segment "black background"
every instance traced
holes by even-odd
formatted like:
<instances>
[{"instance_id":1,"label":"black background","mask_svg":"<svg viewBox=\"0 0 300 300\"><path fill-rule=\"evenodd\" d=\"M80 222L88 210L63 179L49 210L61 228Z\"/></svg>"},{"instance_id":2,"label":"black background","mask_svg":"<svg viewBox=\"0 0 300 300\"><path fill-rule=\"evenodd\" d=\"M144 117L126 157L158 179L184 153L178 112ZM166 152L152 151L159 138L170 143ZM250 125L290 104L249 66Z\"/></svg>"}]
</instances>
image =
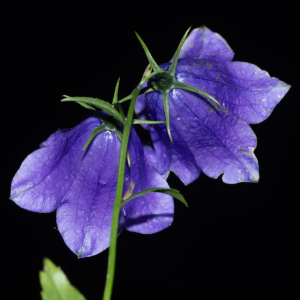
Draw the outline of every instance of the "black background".
<instances>
[{"instance_id":1,"label":"black background","mask_svg":"<svg viewBox=\"0 0 300 300\"><path fill-rule=\"evenodd\" d=\"M117 265L113 299L216 299L227 297L234 299L298 299L299 292L296 242L298 238L296 204L299 200L297 173L299 152L298 139L299 102L298 75L299 50L297 43L299 32L299 20L295 3L291 1L275 2L268 1L229 3L223 0L222 5L217 3L185 2L180 4L148 1L134 5L126 2L107 4L103 2L74 2L68 5L43 2L39 4L24 4L12 3L4 8L2 47L5 51L2 72L5 77L2 88L1 127L2 169L1 212L1 263L2 269L1 293L8 299L40 299L39 271L46 256L63 269L71 281L89 300L101 299L104 286L108 251L92 257L79 260L65 245L56 227L55 214L39 214L23 210L9 200L10 183L24 158L57 129L73 127L90 115L87 111L75 104L59 102L63 94L96 97L111 101L116 80L121 77L119 97L124 97L130 93L140 79L148 62L134 33L135 29L144 40L158 63L167 62L172 56L183 34L191 24L193 28L204 25L223 36L236 54L234 60L252 62L293 87L274 110L269 119L252 127L258 137L258 146L255 152L259 162L261 179L258 184L243 183L235 185L225 185L219 177L216 181L201 174L200 178L186 187L174 176L170 176L169 185L180 190L189 204L188 210L180 202L175 202L175 218L172 226L158 234L144 235L123 231L118 240ZM142 140L147 141L149 135L140 129Z\"/></svg>"}]
</instances>

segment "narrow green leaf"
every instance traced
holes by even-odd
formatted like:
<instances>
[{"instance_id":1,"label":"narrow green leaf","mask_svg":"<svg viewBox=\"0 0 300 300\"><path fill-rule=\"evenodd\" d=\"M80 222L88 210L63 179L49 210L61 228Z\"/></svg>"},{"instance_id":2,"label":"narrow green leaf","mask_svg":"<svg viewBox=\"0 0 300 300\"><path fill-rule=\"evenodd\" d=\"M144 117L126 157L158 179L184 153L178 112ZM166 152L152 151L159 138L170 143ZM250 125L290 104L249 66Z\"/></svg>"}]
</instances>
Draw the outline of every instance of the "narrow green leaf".
<instances>
[{"instance_id":1,"label":"narrow green leaf","mask_svg":"<svg viewBox=\"0 0 300 300\"><path fill-rule=\"evenodd\" d=\"M150 86L148 86L142 89L141 90L139 95L145 94L151 92L156 91ZM118 103L120 103L130 100L132 98L133 94L131 94L127 96L118 101Z\"/></svg>"},{"instance_id":2,"label":"narrow green leaf","mask_svg":"<svg viewBox=\"0 0 300 300\"><path fill-rule=\"evenodd\" d=\"M70 283L66 276L61 269L53 264L47 257L44 261L44 270L40 272L40 282L42 287L41 296L43 300L71 300L69 299L76 300L87 300L75 287L73 287Z\"/></svg>"},{"instance_id":3,"label":"narrow green leaf","mask_svg":"<svg viewBox=\"0 0 300 300\"><path fill-rule=\"evenodd\" d=\"M76 103L82 106L87 109L92 113L96 115L101 119L104 116L101 113L91 106L85 103L77 101Z\"/></svg>"},{"instance_id":4,"label":"narrow green leaf","mask_svg":"<svg viewBox=\"0 0 300 300\"><path fill-rule=\"evenodd\" d=\"M220 103L212 96L205 92L194 87L188 85L181 82L176 81L175 86L175 88L178 88L188 90L193 92L198 93L210 99L214 102L218 104L221 108L222 107Z\"/></svg>"},{"instance_id":5,"label":"narrow green leaf","mask_svg":"<svg viewBox=\"0 0 300 300\"><path fill-rule=\"evenodd\" d=\"M118 109L122 119L122 121L126 121L125 120L124 112L122 107L118 102L118 96L119 86L120 78L119 78L116 85L114 93L113 101L113 105L117 105Z\"/></svg>"},{"instance_id":6,"label":"narrow green leaf","mask_svg":"<svg viewBox=\"0 0 300 300\"><path fill-rule=\"evenodd\" d=\"M85 145L82 150L82 152L87 148L90 143L97 134L102 132L102 131L106 130L105 126L102 124L100 125L96 128L94 129Z\"/></svg>"},{"instance_id":7,"label":"narrow green leaf","mask_svg":"<svg viewBox=\"0 0 300 300\"><path fill-rule=\"evenodd\" d=\"M118 101L118 103L122 103L131 99L133 95L134 94L131 94L127 96Z\"/></svg>"},{"instance_id":8,"label":"narrow green leaf","mask_svg":"<svg viewBox=\"0 0 300 300\"><path fill-rule=\"evenodd\" d=\"M137 33L136 31L135 33L141 44L150 63L154 71L157 71L162 70L159 66L154 60L150 52L145 44L141 38Z\"/></svg>"},{"instance_id":9,"label":"narrow green leaf","mask_svg":"<svg viewBox=\"0 0 300 300\"><path fill-rule=\"evenodd\" d=\"M109 103L100 99L87 97L72 97L66 96L66 98L61 100L63 102L73 102L71 101L77 102L81 102L86 104L91 105L105 111L109 114L115 117L117 120L122 121L123 121L118 111Z\"/></svg>"},{"instance_id":10,"label":"narrow green leaf","mask_svg":"<svg viewBox=\"0 0 300 300\"><path fill-rule=\"evenodd\" d=\"M134 194L129 197L125 199L123 198L124 199L120 206L121 209L128 201L129 201L139 196L140 196L153 192L158 192L171 195L173 197L180 201L187 207L189 206L183 197L178 191L174 189L160 188L151 188L138 193Z\"/></svg>"},{"instance_id":11,"label":"narrow green leaf","mask_svg":"<svg viewBox=\"0 0 300 300\"><path fill-rule=\"evenodd\" d=\"M118 101L118 103L122 103L131 99L133 95L134 94L131 94L127 96Z\"/></svg>"},{"instance_id":12,"label":"narrow green leaf","mask_svg":"<svg viewBox=\"0 0 300 300\"><path fill-rule=\"evenodd\" d=\"M77 101L76 103L77 103L87 109L93 111L98 111L96 109L89 105L85 103Z\"/></svg>"},{"instance_id":13,"label":"narrow green leaf","mask_svg":"<svg viewBox=\"0 0 300 300\"><path fill-rule=\"evenodd\" d=\"M117 103L117 106L120 114L122 118L122 121L125 121L125 117L123 109L121 104L119 103Z\"/></svg>"},{"instance_id":14,"label":"narrow green leaf","mask_svg":"<svg viewBox=\"0 0 300 300\"><path fill-rule=\"evenodd\" d=\"M175 74L175 71L177 66L178 60L182 46L192 26L190 26L186 32L181 40L179 45L174 56L172 64L168 72L172 74Z\"/></svg>"},{"instance_id":15,"label":"narrow green leaf","mask_svg":"<svg viewBox=\"0 0 300 300\"><path fill-rule=\"evenodd\" d=\"M165 123L165 121L152 121L144 120L134 119L133 122L133 124L158 124Z\"/></svg>"},{"instance_id":16,"label":"narrow green leaf","mask_svg":"<svg viewBox=\"0 0 300 300\"><path fill-rule=\"evenodd\" d=\"M172 137L171 134L170 125L169 108L169 91L164 91L166 92L162 93L163 97L164 110L165 114L166 124L167 132L172 143L173 143Z\"/></svg>"},{"instance_id":17,"label":"narrow green leaf","mask_svg":"<svg viewBox=\"0 0 300 300\"><path fill-rule=\"evenodd\" d=\"M119 78L116 85L113 98L113 102L111 103L116 104L118 101L118 94L119 86L120 78Z\"/></svg>"},{"instance_id":18,"label":"narrow green leaf","mask_svg":"<svg viewBox=\"0 0 300 300\"><path fill-rule=\"evenodd\" d=\"M154 72L149 75L150 76L145 77L143 76L141 81L139 85L138 84L138 88L140 85L140 87L151 78L155 76L163 71L164 72L161 68L160 70ZM141 93L141 91L145 90L143 89L141 89L138 95L142 94Z\"/></svg>"}]
</instances>

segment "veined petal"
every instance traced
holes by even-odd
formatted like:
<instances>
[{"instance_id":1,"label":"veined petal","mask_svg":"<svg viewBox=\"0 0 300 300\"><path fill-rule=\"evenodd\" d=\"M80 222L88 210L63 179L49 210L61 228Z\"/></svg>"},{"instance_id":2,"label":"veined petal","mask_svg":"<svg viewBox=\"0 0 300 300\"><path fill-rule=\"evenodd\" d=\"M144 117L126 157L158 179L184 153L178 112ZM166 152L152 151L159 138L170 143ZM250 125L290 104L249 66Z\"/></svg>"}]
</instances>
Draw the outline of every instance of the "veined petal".
<instances>
[{"instance_id":1,"label":"veined petal","mask_svg":"<svg viewBox=\"0 0 300 300\"><path fill-rule=\"evenodd\" d=\"M218 34L213 32L206 27L202 26L193 30L189 35L185 41L181 50L180 54L179 59L185 58L202 59L206 59L212 62L229 62L233 59L234 53L229 46L225 40Z\"/></svg>"},{"instance_id":2,"label":"veined petal","mask_svg":"<svg viewBox=\"0 0 300 300\"><path fill-rule=\"evenodd\" d=\"M171 143L164 124L154 125L151 130L151 137L156 151L146 151L146 154L157 170L163 175L166 171L166 167L169 163L169 169L176 173L183 182L187 184L196 179L202 170L209 176L215 178L224 172L223 181L227 183L235 183L243 181L257 182L259 177L257 160L253 152L256 146L256 137L247 123L259 123L268 117L276 105L291 87L275 78L270 78L269 74L252 64L239 62L231 62L234 54L224 39L203 26L194 30L185 41L179 59L175 74L178 81L196 88L208 94L221 104L221 109L200 94L180 89L174 89L170 92L169 99L170 125L174 144ZM143 113L143 117L154 121L159 120L164 120L163 97L159 92L153 92L144 96L145 101L140 105L140 109ZM166 159L159 153L167 153L166 148L171 150L171 159ZM168 70L171 64L163 64L164 70Z\"/></svg>"},{"instance_id":3,"label":"veined petal","mask_svg":"<svg viewBox=\"0 0 300 300\"><path fill-rule=\"evenodd\" d=\"M170 123L172 135L175 134L174 144L172 144L168 136L165 135L166 131L164 124L154 125L151 131L151 138L154 138L153 144L156 150L160 164L158 166L159 173L162 175L167 171L165 167L169 166L170 170L174 171L183 182L187 184L199 177L201 171L198 166L193 153L191 151L188 144L185 144L185 137L182 137L180 132L174 130L174 125L178 122L185 119L183 115L184 111L176 110L178 109L174 104L171 98L169 99L170 111ZM164 111L162 99L162 95L157 92L147 94L146 99L146 104L149 116L150 119L155 120L161 117L164 121ZM177 148L178 141L182 141L181 148ZM174 90L169 94L171 95L178 90Z\"/></svg>"},{"instance_id":4,"label":"veined petal","mask_svg":"<svg viewBox=\"0 0 300 300\"><path fill-rule=\"evenodd\" d=\"M50 212L56 209L62 199L72 184L81 167L81 160L84 155L79 155L83 146L88 138L91 131L100 124L100 120L94 117L91 117L80 124L70 131L55 133L52 137L50 136L44 145L50 144L59 137L59 141L47 147L40 148L28 156L24 161L13 179L11 189L11 198L16 204L25 209L37 212Z\"/></svg>"},{"instance_id":5,"label":"veined petal","mask_svg":"<svg viewBox=\"0 0 300 300\"><path fill-rule=\"evenodd\" d=\"M172 153L171 148L169 142L165 139L161 130L159 129L164 127L156 126L151 126L150 133L154 148L154 150L149 146L144 148L145 156L147 159L148 163L152 166L161 174L164 179L168 177L172 159Z\"/></svg>"},{"instance_id":6,"label":"veined petal","mask_svg":"<svg viewBox=\"0 0 300 300\"><path fill-rule=\"evenodd\" d=\"M97 254L106 249L110 243L111 220L116 190L120 146L120 142L115 133L106 131L97 135L90 145L82 164L80 172L57 210L57 220L58 228L69 248L81 258ZM173 219L173 200L171 196L155 193L136 198L123 207L120 212L119 234L124 226L129 230L144 233L153 233L162 230L171 224ZM150 166L146 163L141 144L133 128L131 133L129 149L131 161L131 167L126 169L124 189L125 194L131 181L135 184L134 193L139 192L149 187L168 187L166 181ZM152 210L150 215L149 206Z\"/></svg>"},{"instance_id":7,"label":"veined petal","mask_svg":"<svg viewBox=\"0 0 300 300\"><path fill-rule=\"evenodd\" d=\"M157 168L158 160L157 156L155 152L152 147L148 145L144 145L143 147L145 156L147 161L149 165L154 167L155 169Z\"/></svg>"},{"instance_id":8,"label":"veined petal","mask_svg":"<svg viewBox=\"0 0 300 300\"><path fill-rule=\"evenodd\" d=\"M174 144L169 141L165 128L161 127L155 126L156 130L160 130L161 134L160 137L170 144L172 155L172 160L170 170L174 171L182 181L186 184L190 183L198 177L201 170L207 175L216 179L223 172L223 181L227 183L235 183L245 181L257 181L259 176L258 173L258 164L253 152L256 146L256 138L249 125L239 120L226 111L217 111L208 103L203 98L200 100L198 95L184 90L175 90L170 93L170 104L171 128ZM164 113L162 106L162 97L157 93L150 93L146 98L148 110L151 119L162 118Z\"/></svg>"},{"instance_id":9,"label":"veined petal","mask_svg":"<svg viewBox=\"0 0 300 300\"><path fill-rule=\"evenodd\" d=\"M136 100L135 110L136 116L137 114L138 119L143 120L148 120L146 107L145 104L145 94L138 96ZM149 130L151 127L151 125L147 124L142 124L141 126L145 129Z\"/></svg>"},{"instance_id":10,"label":"veined petal","mask_svg":"<svg viewBox=\"0 0 300 300\"><path fill-rule=\"evenodd\" d=\"M138 197L128 202L123 208L127 218L127 221L125 226L127 230L140 233L148 234L160 231L171 225L173 220L174 208L174 203L172 197L168 195L154 192ZM125 193L128 189L131 180L135 185L133 193L137 193L146 189L157 187L169 188L167 183L154 168L147 163L144 155L144 151L136 132L132 129L130 137L129 150L131 161L131 167L126 170L124 189Z\"/></svg>"},{"instance_id":11,"label":"veined petal","mask_svg":"<svg viewBox=\"0 0 300 300\"><path fill-rule=\"evenodd\" d=\"M70 249L81 258L95 255L109 247L112 215L116 189L120 144L120 142L114 132L104 131L97 135L93 140L89 146L84 152L84 157L81 161L81 169L77 174L73 184L63 198L57 210L57 222L58 228L65 242ZM119 232L123 229L124 222L119 223ZM120 219L125 220L121 211Z\"/></svg>"},{"instance_id":12,"label":"veined petal","mask_svg":"<svg viewBox=\"0 0 300 300\"><path fill-rule=\"evenodd\" d=\"M260 69L256 66L252 64L240 62L232 62L224 64L216 64L206 60L182 59L178 64L177 73L176 71L177 80L184 83L192 86L204 91L217 99L217 100L225 109L229 111L237 118L251 124L259 123L268 117L276 105L289 90L290 86L275 78L271 78L267 72ZM199 102L201 97L199 95Z\"/></svg>"},{"instance_id":13,"label":"veined petal","mask_svg":"<svg viewBox=\"0 0 300 300\"><path fill-rule=\"evenodd\" d=\"M111 221L116 189L120 148L121 144L119 139L115 133L108 131L103 131L95 136L84 152L82 150L92 131L102 123L97 117L90 117L73 129L65 131L58 131L48 138L41 149L37 150L26 158L12 181L12 200L21 207L32 211L43 212L50 212L57 208L57 222L58 228L67 246L79 257L85 257L95 255L108 247L110 242ZM152 193L137 198L127 203L120 212L119 227L119 234L126 224L128 230L144 233L153 233L161 230L172 224L174 208L173 200L171 196L159 193ZM124 193L130 181L135 183L134 193L148 188L157 187L169 188L166 182L146 161L142 145L134 129L132 129L129 146L131 162L131 168L127 167L125 175L126 179Z\"/></svg>"},{"instance_id":14,"label":"veined petal","mask_svg":"<svg viewBox=\"0 0 300 300\"><path fill-rule=\"evenodd\" d=\"M72 129L58 129L58 130L49 136L48 139L43 142L39 145L40 147L40 148L48 146L53 144L60 140L65 134L67 132L71 130Z\"/></svg>"}]
</instances>

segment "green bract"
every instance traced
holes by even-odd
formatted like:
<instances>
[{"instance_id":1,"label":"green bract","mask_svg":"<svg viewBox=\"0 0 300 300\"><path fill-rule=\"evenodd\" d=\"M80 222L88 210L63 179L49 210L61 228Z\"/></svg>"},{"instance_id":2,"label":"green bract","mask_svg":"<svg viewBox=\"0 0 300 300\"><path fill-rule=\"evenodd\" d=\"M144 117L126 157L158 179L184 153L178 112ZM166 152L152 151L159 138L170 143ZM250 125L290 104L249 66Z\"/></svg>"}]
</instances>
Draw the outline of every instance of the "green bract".
<instances>
[{"instance_id":1,"label":"green bract","mask_svg":"<svg viewBox=\"0 0 300 300\"><path fill-rule=\"evenodd\" d=\"M107 102L100 99L87 97L71 97L64 95L65 98L60 101L65 102L77 102L87 104L95 107L106 112L114 117L118 120L122 122L123 120L120 114L113 106L113 105Z\"/></svg>"},{"instance_id":2,"label":"green bract","mask_svg":"<svg viewBox=\"0 0 300 300\"><path fill-rule=\"evenodd\" d=\"M153 192L158 192L170 195L180 201L187 207L189 206L183 197L183 196L175 189L168 188L170 189L164 188L151 188L138 193L132 195L127 198L128 197L123 197L123 203L121 204L121 208L122 207L129 201L139 196L147 194Z\"/></svg>"}]
</instances>

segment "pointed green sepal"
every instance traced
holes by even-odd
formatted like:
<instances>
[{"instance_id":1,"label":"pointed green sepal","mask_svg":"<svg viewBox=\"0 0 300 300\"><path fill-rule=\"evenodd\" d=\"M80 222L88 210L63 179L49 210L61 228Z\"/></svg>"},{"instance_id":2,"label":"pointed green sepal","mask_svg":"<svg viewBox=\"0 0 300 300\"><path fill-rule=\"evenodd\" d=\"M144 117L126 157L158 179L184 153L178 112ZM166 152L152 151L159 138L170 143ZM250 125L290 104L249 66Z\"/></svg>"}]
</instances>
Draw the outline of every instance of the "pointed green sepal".
<instances>
[{"instance_id":1,"label":"pointed green sepal","mask_svg":"<svg viewBox=\"0 0 300 300\"><path fill-rule=\"evenodd\" d=\"M174 74L175 74L176 67L177 67L178 60L180 53L181 49L186 38L192 26L190 26L186 32L181 40L176 52L173 59L172 64L169 70L168 71L169 73Z\"/></svg>"},{"instance_id":2,"label":"pointed green sepal","mask_svg":"<svg viewBox=\"0 0 300 300\"><path fill-rule=\"evenodd\" d=\"M82 106L87 109L91 112L98 116L100 119L102 115L101 114L101 113L91 106L85 103L77 101L76 103Z\"/></svg>"},{"instance_id":3,"label":"pointed green sepal","mask_svg":"<svg viewBox=\"0 0 300 300\"><path fill-rule=\"evenodd\" d=\"M118 96L119 86L120 78L119 78L116 85L114 93L113 100L112 104L117 106L123 122L124 120L125 122L125 118L124 113L122 106L118 103Z\"/></svg>"},{"instance_id":4,"label":"pointed green sepal","mask_svg":"<svg viewBox=\"0 0 300 300\"><path fill-rule=\"evenodd\" d=\"M59 300L64 300L68 299L77 300L87 300L75 287L71 285L68 279L60 267L58 267L52 262L46 258L44 260L44 270L40 272L39 276L42 289L41 294L41 298L44 300L50 300L54 299Z\"/></svg>"},{"instance_id":5,"label":"pointed green sepal","mask_svg":"<svg viewBox=\"0 0 300 300\"><path fill-rule=\"evenodd\" d=\"M122 103L131 99L133 95L134 94L131 94L127 96L118 101L118 103Z\"/></svg>"},{"instance_id":6,"label":"pointed green sepal","mask_svg":"<svg viewBox=\"0 0 300 300\"><path fill-rule=\"evenodd\" d=\"M102 132L103 131L108 130L105 128L107 127L102 124L100 125L96 128L94 129L85 145L82 150L82 152L87 148L90 143L97 134Z\"/></svg>"},{"instance_id":7,"label":"pointed green sepal","mask_svg":"<svg viewBox=\"0 0 300 300\"><path fill-rule=\"evenodd\" d=\"M63 102L81 102L98 108L106 112L114 117L118 120L122 122L123 121L121 116L119 112L109 103L100 99L87 97L71 97L63 95L67 98L60 100Z\"/></svg>"},{"instance_id":8,"label":"pointed green sepal","mask_svg":"<svg viewBox=\"0 0 300 300\"><path fill-rule=\"evenodd\" d=\"M171 135L170 124L169 107L169 92L171 91L164 91L166 92L162 93L163 97L163 102L165 115L167 132L172 143L173 143L173 140Z\"/></svg>"},{"instance_id":9,"label":"pointed green sepal","mask_svg":"<svg viewBox=\"0 0 300 300\"><path fill-rule=\"evenodd\" d=\"M145 94L148 93L155 91L151 86L148 86L142 89L141 90L139 95ZM118 103L122 103L131 99L133 95L134 94L131 94L127 96L118 101Z\"/></svg>"},{"instance_id":10,"label":"pointed green sepal","mask_svg":"<svg viewBox=\"0 0 300 300\"><path fill-rule=\"evenodd\" d=\"M87 109L93 112L98 110L96 110L96 109L89 105L85 103L77 101L76 103L77 103Z\"/></svg>"},{"instance_id":11,"label":"pointed green sepal","mask_svg":"<svg viewBox=\"0 0 300 300\"><path fill-rule=\"evenodd\" d=\"M178 191L174 189L160 188L151 188L138 193L134 194L127 198L123 197L123 201L120 206L121 209L128 201L129 201L139 196L140 196L153 192L158 192L170 195L180 201L187 207L189 206L183 197Z\"/></svg>"},{"instance_id":12,"label":"pointed green sepal","mask_svg":"<svg viewBox=\"0 0 300 300\"><path fill-rule=\"evenodd\" d=\"M146 120L134 119L133 122L133 124L147 124L151 125L165 123L165 121L150 121Z\"/></svg>"},{"instance_id":13,"label":"pointed green sepal","mask_svg":"<svg viewBox=\"0 0 300 300\"><path fill-rule=\"evenodd\" d=\"M145 44L141 38L137 33L136 31L135 33L141 44L150 63L152 67L155 72L161 70L162 70L159 66L154 60L150 52Z\"/></svg>"},{"instance_id":14,"label":"pointed green sepal","mask_svg":"<svg viewBox=\"0 0 300 300\"><path fill-rule=\"evenodd\" d=\"M181 82L176 81L174 88L176 88L188 90L193 92L198 93L208 98L214 102L218 104L219 107L222 107L220 103L212 96L205 92L194 87L188 85Z\"/></svg>"},{"instance_id":15,"label":"pointed green sepal","mask_svg":"<svg viewBox=\"0 0 300 300\"><path fill-rule=\"evenodd\" d=\"M123 109L120 103L117 103L117 106L120 114L123 121L125 121L125 117Z\"/></svg>"},{"instance_id":16,"label":"pointed green sepal","mask_svg":"<svg viewBox=\"0 0 300 300\"><path fill-rule=\"evenodd\" d=\"M116 104L118 101L118 94L119 86L120 78L119 78L116 85L113 98L113 102L111 103Z\"/></svg>"}]
</instances>

